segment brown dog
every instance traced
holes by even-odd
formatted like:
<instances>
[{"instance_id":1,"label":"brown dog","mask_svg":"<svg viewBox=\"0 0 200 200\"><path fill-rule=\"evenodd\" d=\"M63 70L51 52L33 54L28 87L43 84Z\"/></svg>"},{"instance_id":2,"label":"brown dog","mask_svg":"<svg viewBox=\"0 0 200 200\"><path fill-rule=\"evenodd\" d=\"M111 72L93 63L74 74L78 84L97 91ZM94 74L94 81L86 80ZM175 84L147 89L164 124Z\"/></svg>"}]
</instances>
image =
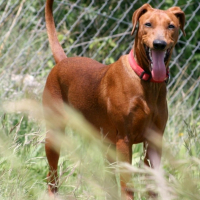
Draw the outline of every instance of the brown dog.
<instances>
[{"instance_id":1,"label":"brown dog","mask_svg":"<svg viewBox=\"0 0 200 200\"><path fill-rule=\"evenodd\" d=\"M128 55L122 56L119 60L112 64L108 65L104 65L89 58L81 57L75 57L67 58L57 39L55 27L52 12L52 8L53 0L47 0L46 7L46 22L48 35L51 48L56 64L48 76L43 96L43 103L45 107L52 111L54 115L59 114L57 106L61 107L66 103L81 111L85 118L99 130L101 128L111 143L116 146L116 151L120 154L121 161L131 163L132 159L132 144L145 143L150 133L155 132L162 138L167 120L168 116L166 97L166 82L168 78L168 66L172 51L178 39L179 27L184 32L185 15L179 7L173 7L165 11L152 8L149 4L145 4L134 12L132 19L133 26L132 35L134 32L139 21L139 27L136 34L134 46ZM55 147L54 138L55 140L54 129L49 128L46 139L46 153L50 168L48 176L52 185L49 185L49 193L52 194L57 191L56 186L57 168L60 146ZM145 160L145 164L149 165L155 169L159 168L162 150L152 145L148 145ZM128 199L133 199L133 193L127 187L127 183L130 178L130 174L126 173L120 174L122 195ZM55 128L62 130L65 128L61 125ZM45 115L48 119L48 114Z\"/></svg>"}]
</instances>

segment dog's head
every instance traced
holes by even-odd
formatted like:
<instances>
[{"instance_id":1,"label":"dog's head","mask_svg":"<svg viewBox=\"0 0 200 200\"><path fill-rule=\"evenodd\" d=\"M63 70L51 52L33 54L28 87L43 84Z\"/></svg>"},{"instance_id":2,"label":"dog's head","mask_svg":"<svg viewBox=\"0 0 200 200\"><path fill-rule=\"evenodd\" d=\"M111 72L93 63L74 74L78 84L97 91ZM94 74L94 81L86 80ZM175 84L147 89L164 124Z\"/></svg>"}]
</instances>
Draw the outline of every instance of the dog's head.
<instances>
[{"instance_id":1,"label":"dog's head","mask_svg":"<svg viewBox=\"0 0 200 200\"><path fill-rule=\"evenodd\" d=\"M183 11L178 7L173 7L167 10L161 10L152 8L149 4L145 4L134 12L132 19L133 27L131 35L135 32L137 23L139 22L139 25L135 40L135 50L136 58L141 65L141 60L145 60L145 65L148 65L151 72L154 79L158 81L163 80L166 76L166 66L168 66L172 51L172 50L177 42L180 28L185 36L184 26L185 22L185 15Z\"/></svg>"}]
</instances>

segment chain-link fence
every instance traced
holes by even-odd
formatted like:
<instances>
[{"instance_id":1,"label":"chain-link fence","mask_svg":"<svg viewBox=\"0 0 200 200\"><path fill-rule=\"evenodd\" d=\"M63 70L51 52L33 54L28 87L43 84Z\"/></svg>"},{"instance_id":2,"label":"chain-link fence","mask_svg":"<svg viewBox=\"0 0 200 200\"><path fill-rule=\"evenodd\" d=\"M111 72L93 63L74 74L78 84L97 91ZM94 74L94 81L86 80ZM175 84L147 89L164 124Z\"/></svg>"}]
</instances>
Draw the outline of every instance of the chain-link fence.
<instances>
[{"instance_id":1,"label":"chain-link fence","mask_svg":"<svg viewBox=\"0 0 200 200\"><path fill-rule=\"evenodd\" d=\"M54 2L54 15L58 33L58 37L65 51L68 56L86 56L107 64L111 63L118 59L121 55L126 54L130 51L134 41L134 37L130 35L132 27L131 21L133 12L144 3L150 3L152 7L167 9L172 6L180 6L186 15L186 22L185 26L186 38L180 31L180 39L173 53L173 57L170 65L171 81L168 85L168 98L170 114L169 124L176 121L177 127L181 127L184 121L199 123L200 119L199 111L200 109L200 27L200 5L199 0L164 0L166 1L150 0L146 1L142 0L113 0L109 1L91 0L60 0ZM47 75L54 64L52 54L50 50L45 27L44 10L45 4L45 0L37 1L31 0L27 1L23 0L0 0L0 60L1 66L0 70L1 100L10 99L18 99L23 97L40 98Z\"/></svg>"}]
</instances>

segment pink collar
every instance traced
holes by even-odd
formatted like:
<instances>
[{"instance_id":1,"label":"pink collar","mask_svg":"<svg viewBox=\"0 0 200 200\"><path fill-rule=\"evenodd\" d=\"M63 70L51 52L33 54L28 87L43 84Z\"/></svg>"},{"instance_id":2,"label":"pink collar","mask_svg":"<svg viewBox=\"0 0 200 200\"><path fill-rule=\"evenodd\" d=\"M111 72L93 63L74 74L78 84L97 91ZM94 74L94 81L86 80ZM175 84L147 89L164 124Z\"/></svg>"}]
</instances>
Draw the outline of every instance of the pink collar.
<instances>
[{"instance_id":1,"label":"pink collar","mask_svg":"<svg viewBox=\"0 0 200 200\"><path fill-rule=\"evenodd\" d=\"M151 72L147 72L143 70L144 69L140 67L135 60L133 54L133 50L131 50L128 56L129 63L134 71L141 79L141 80L153 82L157 83L166 82L167 84L169 77L169 70L167 67L166 72L166 77L164 81L155 81L152 77Z\"/></svg>"}]
</instances>

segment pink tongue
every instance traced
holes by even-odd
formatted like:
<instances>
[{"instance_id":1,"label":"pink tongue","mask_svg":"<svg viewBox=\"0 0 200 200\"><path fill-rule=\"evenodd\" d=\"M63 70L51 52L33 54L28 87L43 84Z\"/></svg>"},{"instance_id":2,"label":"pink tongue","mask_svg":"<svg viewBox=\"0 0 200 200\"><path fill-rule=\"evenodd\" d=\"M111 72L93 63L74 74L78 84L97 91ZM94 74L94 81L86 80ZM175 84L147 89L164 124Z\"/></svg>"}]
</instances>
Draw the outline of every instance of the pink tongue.
<instances>
[{"instance_id":1,"label":"pink tongue","mask_svg":"<svg viewBox=\"0 0 200 200\"><path fill-rule=\"evenodd\" d=\"M152 59L153 63L152 70L152 78L156 81L164 81L166 77L166 67L164 62L164 58L165 52L152 50Z\"/></svg>"}]
</instances>

